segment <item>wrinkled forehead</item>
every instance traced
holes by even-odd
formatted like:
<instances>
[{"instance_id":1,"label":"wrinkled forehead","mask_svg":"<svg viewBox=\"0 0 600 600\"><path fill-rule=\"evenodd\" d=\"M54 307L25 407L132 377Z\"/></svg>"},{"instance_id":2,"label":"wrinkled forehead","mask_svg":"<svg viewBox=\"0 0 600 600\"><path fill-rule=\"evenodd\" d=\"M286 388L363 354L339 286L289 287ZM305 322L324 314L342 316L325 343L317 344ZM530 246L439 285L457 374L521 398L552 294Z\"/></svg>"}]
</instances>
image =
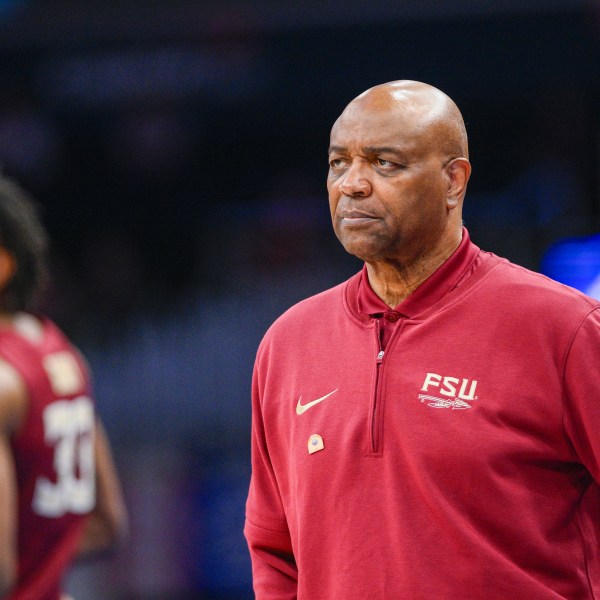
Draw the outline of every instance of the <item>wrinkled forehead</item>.
<instances>
[{"instance_id":1,"label":"wrinkled forehead","mask_svg":"<svg viewBox=\"0 0 600 600\"><path fill-rule=\"evenodd\" d=\"M337 145L346 146L358 143L373 146L397 144L412 146L419 143L423 138L428 136L430 126L421 119L417 110L408 106L396 106L387 104L367 102L353 102L347 107L334 124L331 133L331 145Z\"/></svg>"},{"instance_id":2,"label":"wrinkled forehead","mask_svg":"<svg viewBox=\"0 0 600 600\"><path fill-rule=\"evenodd\" d=\"M368 90L356 98L348 105L334 124L331 133L331 145L345 147L352 145L383 146L399 145L421 151L437 148L445 148L456 136L454 118L451 118L447 96L437 90L428 89L426 93L417 90L388 86L384 91L378 88Z\"/></svg>"}]
</instances>

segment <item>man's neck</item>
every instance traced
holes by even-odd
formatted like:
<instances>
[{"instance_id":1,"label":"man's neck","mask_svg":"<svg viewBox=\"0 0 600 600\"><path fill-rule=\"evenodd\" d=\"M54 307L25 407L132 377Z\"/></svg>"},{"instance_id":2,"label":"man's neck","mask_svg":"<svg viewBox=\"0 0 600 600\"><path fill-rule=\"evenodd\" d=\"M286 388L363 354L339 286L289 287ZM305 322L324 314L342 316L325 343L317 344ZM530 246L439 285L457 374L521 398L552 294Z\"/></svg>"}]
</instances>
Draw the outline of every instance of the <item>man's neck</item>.
<instances>
[{"instance_id":1,"label":"man's neck","mask_svg":"<svg viewBox=\"0 0 600 600\"><path fill-rule=\"evenodd\" d=\"M426 255L410 261L399 261L387 260L370 262L366 262L369 282L374 292L391 308L395 308L431 276L454 252L460 244L460 238L456 241L441 245Z\"/></svg>"}]
</instances>

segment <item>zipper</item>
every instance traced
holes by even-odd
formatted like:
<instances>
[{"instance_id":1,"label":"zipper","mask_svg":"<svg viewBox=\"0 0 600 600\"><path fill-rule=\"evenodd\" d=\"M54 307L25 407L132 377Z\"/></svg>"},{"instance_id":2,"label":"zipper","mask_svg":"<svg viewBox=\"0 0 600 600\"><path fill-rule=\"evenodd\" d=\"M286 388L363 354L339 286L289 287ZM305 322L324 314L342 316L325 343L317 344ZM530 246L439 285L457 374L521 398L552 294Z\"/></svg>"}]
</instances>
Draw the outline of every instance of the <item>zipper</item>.
<instances>
[{"instance_id":1,"label":"zipper","mask_svg":"<svg viewBox=\"0 0 600 600\"><path fill-rule=\"evenodd\" d=\"M376 364L375 383L373 393L369 423L369 455L378 454L380 445L379 440L379 435L380 417L379 413L380 403L380 388L381 366L384 358L385 352L382 348L381 343L381 329L379 319L376 319L375 327L376 343L377 347Z\"/></svg>"}]
</instances>

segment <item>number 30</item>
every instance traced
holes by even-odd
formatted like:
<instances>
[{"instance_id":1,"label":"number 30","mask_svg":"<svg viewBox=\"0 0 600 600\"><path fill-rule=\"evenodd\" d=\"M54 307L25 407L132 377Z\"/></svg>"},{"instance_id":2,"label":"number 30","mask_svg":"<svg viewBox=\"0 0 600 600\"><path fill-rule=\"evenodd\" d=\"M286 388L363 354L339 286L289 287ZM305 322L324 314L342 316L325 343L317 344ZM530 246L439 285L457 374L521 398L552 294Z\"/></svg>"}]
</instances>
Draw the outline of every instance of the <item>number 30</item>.
<instances>
[{"instance_id":1,"label":"number 30","mask_svg":"<svg viewBox=\"0 0 600 600\"><path fill-rule=\"evenodd\" d=\"M34 512L44 517L58 518L68 513L83 514L88 512L94 507L95 501L94 427L95 419L93 403L88 397L82 396L72 401L60 400L47 406L43 414L44 429L46 441L54 446L54 466L56 474L56 482L51 481L44 476L37 479L32 505Z\"/></svg>"}]
</instances>

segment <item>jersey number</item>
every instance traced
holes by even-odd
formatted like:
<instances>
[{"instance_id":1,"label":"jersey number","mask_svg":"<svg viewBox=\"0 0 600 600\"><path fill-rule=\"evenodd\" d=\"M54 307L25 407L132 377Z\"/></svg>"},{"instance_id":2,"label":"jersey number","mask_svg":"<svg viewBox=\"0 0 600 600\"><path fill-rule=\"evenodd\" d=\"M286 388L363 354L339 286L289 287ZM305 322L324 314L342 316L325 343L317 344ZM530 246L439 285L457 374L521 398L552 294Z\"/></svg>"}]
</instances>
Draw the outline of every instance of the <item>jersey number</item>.
<instances>
[{"instance_id":1,"label":"jersey number","mask_svg":"<svg viewBox=\"0 0 600 600\"><path fill-rule=\"evenodd\" d=\"M52 518L61 517L67 513L84 514L92 510L95 504L94 428L95 424L94 408L91 400L84 395L72 401L60 400L47 406L43 414L45 440L54 447L54 467L56 474L56 482L51 481L44 476L37 479L33 500L33 511L42 516Z\"/></svg>"}]
</instances>

